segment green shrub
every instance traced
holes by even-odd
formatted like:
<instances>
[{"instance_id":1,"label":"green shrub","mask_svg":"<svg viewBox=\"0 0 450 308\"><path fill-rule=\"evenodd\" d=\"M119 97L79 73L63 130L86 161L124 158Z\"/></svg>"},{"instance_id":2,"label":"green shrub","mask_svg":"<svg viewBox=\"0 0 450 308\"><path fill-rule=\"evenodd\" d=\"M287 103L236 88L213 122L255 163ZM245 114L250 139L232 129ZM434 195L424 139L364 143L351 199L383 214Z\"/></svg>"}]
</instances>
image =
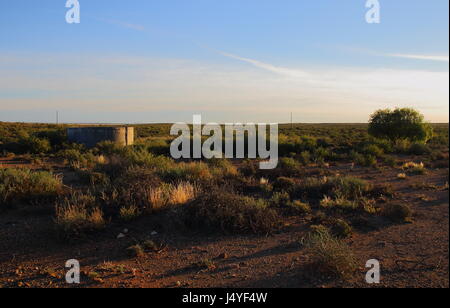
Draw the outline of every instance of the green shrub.
<instances>
[{"instance_id":1,"label":"green shrub","mask_svg":"<svg viewBox=\"0 0 450 308\"><path fill-rule=\"evenodd\" d=\"M372 186L366 181L358 178L347 176L340 177L335 177L329 178L328 182L334 195L341 198L346 198L352 200L358 199L371 190Z\"/></svg>"},{"instance_id":2,"label":"green shrub","mask_svg":"<svg viewBox=\"0 0 450 308\"><path fill-rule=\"evenodd\" d=\"M307 197L320 199L326 196L348 199L349 200L355 200L367 193L371 191L372 187L369 183L361 179L348 176L337 176L335 177L309 177L305 179L297 185L295 194L299 196L307 196Z\"/></svg>"},{"instance_id":3,"label":"green shrub","mask_svg":"<svg viewBox=\"0 0 450 308\"><path fill-rule=\"evenodd\" d=\"M382 157L384 153L383 149L379 148L377 145L373 144L372 144L364 147L362 151L365 155L369 155L375 157Z\"/></svg>"},{"instance_id":4,"label":"green shrub","mask_svg":"<svg viewBox=\"0 0 450 308\"><path fill-rule=\"evenodd\" d=\"M353 151L350 155L353 161L358 165L365 167L371 167L376 165L377 164L377 160L376 156L369 154L361 154Z\"/></svg>"},{"instance_id":5,"label":"green shrub","mask_svg":"<svg viewBox=\"0 0 450 308\"><path fill-rule=\"evenodd\" d=\"M78 149L67 149L59 152L57 154L58 157L64 159L67 163L72 169L77 170L89 168L93 168L99 161L99 157L97 157L90 152L84 154Z\"/></svg>"},{"instance_id":6,"label":"green shrub","mask_svg":"<svg viewBox=\"0 0 450 308\"><path fill-rule=\"evenodd\" d=\"M12 202L25 202L40 201L41 199L54 198L62 191L62 181L49 172L42 172L32 171L28 169L0 169L0 204L6 204Z\"/></svg>"},{"instance_id":7,"label":"green shrub","mask_svg":"<svg viewBox=\"0 0 450 308\"><path fill-rule=\"evenodd\" d=\"M414 109L408 108L398 108L394 110L389 109L376 111L371 117L368 131L370 135L379 138L387 139L394 141L404 139L414 142L427 142L433 135L433 130L431 126L424 121L424 116Z\"/></svg>"},{"instance_id":8,"label":"green shrub","mask_svg":"<svg viewBox=\"0 0 450 308\"><path fill-rule=\"evenodd\" d=\"M25 138L20 141L21 144L25 153L36 154L46 153L51 151L52 148L49 140L45 139L43 139L32 136L32 137Z\"/></svg>"},{"instance_id":9,"label":"green shrub","mask_svg":"<svg viewBox=\"0 0 450 308\"><path fill-rule=\"evenodd\" d=\"M208 159L208 164L212 170L211 171L215 177L219 178L222 177L232 177L239 176L239 172L238 170L229 160L225 159L210 159L209 161Z\"/></svg>"},{"instance_id":10,"label":"green shrub","mask_svg":"<svg viewBox=\"0 0 450 308\"><path fill-rule=\"evenodd\" d=\"M407 205L406 204L402 204L392 203L393 204L388 204L383 207L382 210L382 214L386 217L395 222L407 222L411 221L411 220L413 213L412 209Z\"/></svg>"},{"instance_id":11,"label":"green shrub","mask_svg":"<svg viewBox=\"0 0 450 308\"><path fill-rule=\"evenodd\" d=\"M288 157L284 157L280 159L279 165L281 169L288 173L293 174L297 172L301 169L301 165L298 161L293 158Z\"/></svg>"},{"instance_id":12,"label":"green shrub","mask_svg":"<svg viewBox=\"0 0 450 308\"><path fill-rule=\"evenodd\" d=\"M218 189L212 189L202 195L185 207L185 220L187 225L191 227L200 227L209 230L219 230L225 232L262 233L265 234L270 233L277 229L279 225L279 217L275 210L271 209L264 201L248 197L245 197Z\"/></svg>"},{"instance_id":13,"label":"green shrub","mask_svg":"<svg viewBox=\"0 0 450 308\"><path fill-rule=\"evenodd\" d=\"M341 219L337 219L332 222L331 231L333 235L339 238L346 238L351 236L353 232L352 227L345 221Z\"/></svg>"},{"instance_id":14,"label":"green shrub","mask_svg":"<svg viewBox=\"0 0 450 308\"><path fill-rule=\"evenodd\" d=\"M313 152L312 156L315 163L324 163L327 158L330 157L330 153L329 150L322 147L318 147L313 150Z\"/></svg>"},{"instance_id":15,"label":"green shrub","mask_svg":"<svg viewBox=\"0 0 450 308\"><path fill-rule=\"evenodd\" d=\"M426 155L431 154L431 150L426 144L422 143L414 143L409 147L408 152L409 154L418 155Z\"/></svg>"},{"instance_id":16,"label":"green shrub","mask_svg":"<svg viewBox=\"0 0 450 308\"><path fill-rule=\"evenodd\" d=\"M164 181L171 182L183 181L200 182L208 181L212 180L213 176L210 169L207 164L201 162L181 163L173 163L163 168L158 168L156 172Z\"/></svg>"},{"instance_id":17,"label":"green shrub","mask_svg":"<svg viewBox=\"0 0 450 308\"><path fill-rule=\"evenodd\" d=\"M390 167L392 167L392 168L396 166L397 162L395 158L391 156L388 156L388 155L383 158L384 165L385 164Z\"/></svg>"},{"instance_id":18,"label":"green shrub","mask_svg":"<svg viewBox=\"0 0 450 308\"><path fill-rule=\"evenodd\" d=\"M400 154L408 154L411 146L411 142L409 140L403 139L399 139L401 140L396 140L394 144L394 152Z\"/></svg>"},{"instance_id":19,"label":"green shrub","mask_svg":"<svg viewBox=\"0 0 450 308\"><path fill-rule=\"evenodd\" d=\"M289 193L282 191L284 192L278 192L274 193L269 203L270 203L271 207L278 208L284 208L288 206L291 201L291 199Z\"/></svg>"},{"instance_id":20,"label":"green shrub","mask_svg":"<svg viewBox=\"0 0 450 308\"><path fill-rule=\"evenodd\" d=\"M302 164L306 166L307 165L311 163L311 153L307 151L304 151L299 154L299 159Z\"/></svg>"},{"instance_id":21,"label":"green shrub","mask_svg":"<svg viewBox=\"0 0 450 308\"><path fill-rule=\"evenodd\" d=\"M103 141L99 143L98 143L95 148L94 150L100 154L105 155L121 155L123 152L125 148L124 146L114 142L110 141Z\"/></svg>"}]
</instances>

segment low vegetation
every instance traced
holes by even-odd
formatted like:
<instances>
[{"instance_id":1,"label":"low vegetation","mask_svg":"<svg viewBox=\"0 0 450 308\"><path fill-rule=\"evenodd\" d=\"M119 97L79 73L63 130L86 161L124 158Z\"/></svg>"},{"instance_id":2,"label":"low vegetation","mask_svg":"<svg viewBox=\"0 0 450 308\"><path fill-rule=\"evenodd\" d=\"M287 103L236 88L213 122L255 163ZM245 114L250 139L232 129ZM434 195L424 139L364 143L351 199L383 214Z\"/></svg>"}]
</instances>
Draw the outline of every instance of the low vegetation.
<instances>
[{"instance_id":1,"label":"low vegetation","mask_svg":"<svg viewBox=\"0 0 450 308\"><path fill-rule=\"evenodd\" d=\"M413 213L412 209L407 205L405 204L391 203L386 205L385 205L382 210L382 214L386 217L395 222L400 222L398 223L407 222L411 222L412 217Z\"/></svg>"},{"instance_id":2,"label":"low vegetation","mask_svg":"<svg viewBox=\"0 0 450 308\"><path fill-rule=\"evenodd\" d=\"M32 171L28 169L0 169L0 205L6 206L15 203L33 203L47 201L57 196L63 190L61 179L52 174L53 173L38 171Z\"/></svg>"},{"instance_id":3,"label":"low vegetation","mask_svg":"<svg viewBox=\"0 0 450 308\"><path fill-rule=\"evenodd\" d=\"M231 192L227 192L216 189L211 190L213 191L206 192L185 207L185 216L186 222L190 227L201 228L208 230L243 233L270 233L280 226L278 213L268 205L264 200L241 196Z\"/></svg>"},{"instance_id":4,"label":"low vegetation","mask_svg":"<svg viewBox=\"0 0 450 308\"><path fill-rule=\"evenodd\" d=\"M303 244L308 250L310 257L310 267L314 276L319 275L323 278L335 278L350 279L357 269L356 260L348 245L347 245L342 241L332 236L326 228L316 227L306 238L302 240Z\"/></svg>"},{"instance_id":5,"label":"low vegetation","mask_svg":"<svg viewBox=\"0 0 450 308\"><path fill-rule=\"evenodd\" d=\"M168 125L137 125L137 143L133 146L123 147L105 141L90 149L66 142L65 126L9 124L0 123L0 154L9 161L31 162L36 170L0 167L0 210L8 210L16 205L43 205L54 210L53 219L57 234L65 238L93 236L97 231L121 229L133 223L139 225L148 219L167 231L173 223L180 223L182 232L235 234L268 235L297 228L312 229L302 242L310 257L311 269L322 277L350 278L355 271L355 258L345 241L351 237L357 238L358 231L369 229L371 221L379 221L383 224L412 222L413 210L407 205L397 203L397 193L390 185L377 185L370 175L379 172L393 180L394 184L406 186L436 168L448 168L448 125L427 125L421 117L410 110L379 111L373 115L370 125L324 124L320 125L298 124L291 126L280 125L280 164L276 170L259 170L257 160L228 160L224 159L175 161L168 156L171 138ZM153 236L150 240L136 240L134 246L120 248L134 258L162 250ZM407 114L410 121L397 130L385 129L396 124L398 114ZM216 267L213 261L206 259L197 263L195 267L206 270ZM422 189L448 190L448 186L430 186L421 184ZM63 175L49 172L53 168Z\"/></svg>"},{"instance_id":6,"label":"low vegetation","mask_svg":"<svg viewBox=\"0 0 450 308\"><path fill-rule=\"evenodd\" d=\"M63 236L79 236L89 232L100 230L104 228L106 224L103 211L95 204L95 198L90 195L82 194L73 194L70 198L66 198L58 203L56 206L56 214L55 223L57 230Z\"/></svg>"}]
</instances>

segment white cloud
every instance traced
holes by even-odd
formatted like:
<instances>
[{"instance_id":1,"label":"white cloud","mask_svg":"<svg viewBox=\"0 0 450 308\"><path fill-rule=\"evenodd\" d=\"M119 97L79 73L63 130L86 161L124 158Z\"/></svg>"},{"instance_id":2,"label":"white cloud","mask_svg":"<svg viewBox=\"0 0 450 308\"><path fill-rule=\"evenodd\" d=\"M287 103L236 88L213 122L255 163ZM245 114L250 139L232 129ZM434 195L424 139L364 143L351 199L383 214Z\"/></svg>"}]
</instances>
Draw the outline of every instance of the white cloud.
<instances>
[{"instance_id":1,"label":"white cloud","mask_svg":"<svg viewBox=\"0 0 450 308\"><path fill-rule=\"evenodd\" d=\"M424 112L429 121L448 122L449 73L417 70L369 69L365 68L355 69L343 68L317 69L285 68L252 59L227 54L240 62L223 65L179 59L137 58L96 56L90 57L73 55L59 56L50 55L18 56L0 56L0 110L27 110L35 108L60 109L69 108L80 110L118 112L167 112L169 119L171 112L216 112L223 116L205 119L207 121L275 121L286 122L292 110L297 121L314 122L359 122L366 121L370 113L379 108L408 106L415 107ZM147 121L159 121L156 117Z\"/></svg>"},{"instance_id":2,"label":"white cloud","mask_svg":"<svg viewBox=\"0 0 450 308\"><path fill-rule=\"evenodd\" d=\"M445 62L449 62L449 57L447 54L446 56L442 55L424 55L404 54L390 54L387 56L396 57L410 59L416 60L433 61Z\"/></svg>"},{"instance_id":3,"label":"white cloud","mask_svg":"<svg viewBox=\"0 0 450 308\"><path fill-rule=\"evenodd\" d=\"M282 75L290 77L301 78L307 77L308 75L307 73L301 70L282 67L276 66L259 61L247 58L242 57L227 53L223 52L219 53L227 57L245 62L246 62L255 66L256 67L261 68L268 71Z\"/></svg>"}]
</instances>

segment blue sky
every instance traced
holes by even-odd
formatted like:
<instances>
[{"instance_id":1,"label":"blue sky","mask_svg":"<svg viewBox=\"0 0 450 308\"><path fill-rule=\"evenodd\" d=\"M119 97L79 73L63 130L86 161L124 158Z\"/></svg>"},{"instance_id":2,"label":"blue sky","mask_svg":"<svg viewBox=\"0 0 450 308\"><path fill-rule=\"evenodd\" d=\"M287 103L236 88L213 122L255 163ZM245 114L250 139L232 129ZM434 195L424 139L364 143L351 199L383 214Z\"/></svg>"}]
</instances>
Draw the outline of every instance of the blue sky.
<instances>
[{"instance_id":1,"label":"blue sky","mask_svg":"<svg viewBox=\"0 0 450 308\"><path fill-rule=\"evenodd\" d=\"M449 73L448 52L448 0L381 0L381 24L369 24L365 22L366 0L312 0L308 1L290 0L171 0L159 1L79 0L81 7L81 24L65 23L65 0L1 0L0 5L0 121L52 122L57 109L63 122L167 122L190 121L194 113L202 113L204 121L225 122L288 122L292 111L296 122L365 122L372 111L379 108L411 106L420 109L431 122L448 122Z\"/></svg>"}]
</instances>

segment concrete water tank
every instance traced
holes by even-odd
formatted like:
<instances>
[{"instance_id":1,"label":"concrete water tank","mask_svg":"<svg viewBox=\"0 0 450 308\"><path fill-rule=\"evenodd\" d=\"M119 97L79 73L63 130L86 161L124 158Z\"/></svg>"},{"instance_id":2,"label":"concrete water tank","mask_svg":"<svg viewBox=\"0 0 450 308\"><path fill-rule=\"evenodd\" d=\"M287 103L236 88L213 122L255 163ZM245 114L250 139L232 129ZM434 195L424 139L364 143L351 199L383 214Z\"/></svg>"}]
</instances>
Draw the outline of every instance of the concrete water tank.
<instances>
[{"instance_id":1,"label":"concrete water tank","mask_svg":"<svg viewBox=\"0 0 450 308\"><path fill-rule=\"evenodd\" d=\"M79 143L84 145L89 148L95 147L99 142L106 141L110 141L124 146L128 145L132 145L134 142L134 127L78 127L76 128L68 128L67 131L68 141L75 143Z\"/></svg>"}]
</instances>

